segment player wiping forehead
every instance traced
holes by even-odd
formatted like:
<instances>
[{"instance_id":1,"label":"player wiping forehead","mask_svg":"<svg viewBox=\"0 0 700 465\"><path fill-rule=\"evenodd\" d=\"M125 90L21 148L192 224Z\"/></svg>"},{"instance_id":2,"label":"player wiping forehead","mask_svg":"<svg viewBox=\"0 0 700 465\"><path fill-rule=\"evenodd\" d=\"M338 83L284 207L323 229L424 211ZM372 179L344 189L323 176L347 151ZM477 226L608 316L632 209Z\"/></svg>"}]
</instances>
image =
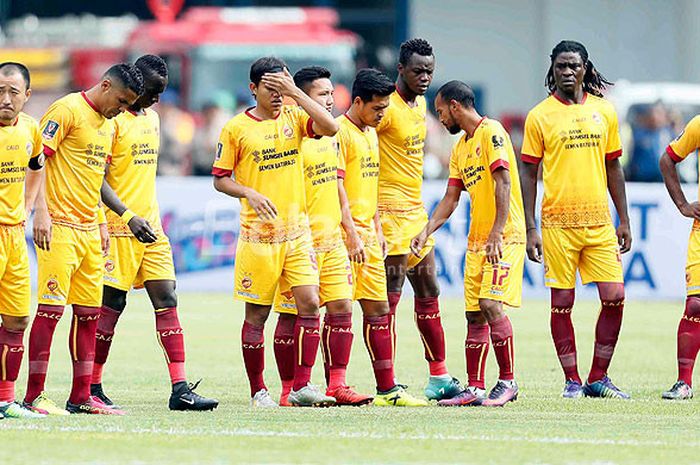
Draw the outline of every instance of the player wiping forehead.
<instances>
[{"instance_id":1,"label":"player wiping forehead","mask_svg":"<svg viewBox=\"0 0 700 465\"><path fill-rule=\"evenodd\" d=\"M404 282L407 276L414 292L414 307L415 319L424 348L424 355L429 367L430 378L425 393L428 398L438 400L452 397L461 391L460 383L449 375L445 361L445 343L438 302L439 289L432 236L418 255L411 254L410 243L428 221L421 194L423 174L424 148L427 129L426 124L426 102L424 96L431 84L435 67L435 59L432 47L425 39L415 38L403 43L400 48L397 78L394 91L389 99L391 103L377 129L380 156L378 205L382 226L387 243L387 256L385 262L389 308L394 346L396 339L396 312Z\"/></svg>"},{"instance_id":2,"label":"player wiping forehead","mask_svg":"<svg viewBox=\"0 0 700 465\"><path fill-rule=\"evenodd\" d=\"M544 250L545 283L551 290L551 309L550 322L553 339L566 381L563 397L575 398L580 396L630 398L610 381L607 372L620 332L624 302L624 288L620 255L630 250L631 236L626 201L624 178L619 159L622 152L617 117L613 106L602 97L602 91L610 84L595 68L582 44L572 41L561 41L552 51L545 83L551 95L529 112L526 120L522 150L523 170L521 174L527 231L527 253L531 260L542 263ZM596 328L596 340L591 370L584 387L578 372L575 339L571 315L574 300L577 269L584 284L595 282L601 299L601 310ZM538 164L543 164L542 238L538 235L535 216ZM608 191L621 221L617 229L613 226L608 204Z\"/></svg>"},{"instance_id":3,"label":"player wiping forehead","mask_svg":"<svg viewBox=\"0 0 700 465\"><path fill-rule=\"evenodd\" d=\"M283 292L292 291L298 312L294 340L299 355L295 360L293 389L290 395L298 405L324 405L335 402L334 398L323 394L310 382L311 370L317 355L320 339L318 271L306 214L304 176L300 148L304 138L335 135L339 126L330 113L296 86L283 61L273 57L264 57L252 64L250 71L250 90L256 98L256 105L231 119L222 130L212 172L216 190L241 201L240 234L236 251L235 274L235 298L245 301L245 316L241 338L242 351L250 385L252 406L273 407L277 405L271 398L263 379L264 363L264 330L278 284ZM283 97L292 98L298 105L283 106Z\"/></svg>"},{"instance_id":4,"label":"player wiping forehead","mask_svg":"<svg viewBox=\"0 0 700 465\"><path fill-rule=\"evenodd\" d=\"M31 210L43 176L43 162L41 138L38 123L21 111L31 95L29 70L22 64L11 62L0 63L0 158L3 168L0 178L0 284L0 374L0 418L35 418L44 416L33 412L15 401L15 385L24 353L23 336L29 322L30 292L30 279L29 262L24 231L25 211Z\"/></svg>"},{"instance_id":5,"label":"player wiping forehead","mask_svg":"<svg viewBox=\"0 0 700 465\"><path fill-rule=\"evenodd\" d=\"M177 310L176 284L170 243L162 228L156 193L156 175L159 152L160 123L158 114L149 108L156 103L168 84L167 66L159 56L145 54L134 63L144 76L144 92L126 111L115 119L116 132L112 154L102 188L102 200L111 209L107 213L108 228L111 238L110 252L105 263L105 282L102 308L97 333L95 362L91 382L91 393L107 405L114 405L102 389L102 373L109 351L117 322L126 306L127 294L131 287L145 287L154 309L157 335L166 357L172 389L169 404L170 410L211 410L218 405L218 401L198 396L186 381L184 337Z\"/></svg>"},{"instance_id":6,"label":"player wiping forehead","mask_svg":"<svg viewBox=\"0 0 700 465\"><path fill-rule=\"evenodd\" d=\"M121 414L118 410L109 408L90 395L90 381L95 351L95 335L102 297L104 255L109 249L109 239L104 222L104 214L99 207L101 186L104 178L105 166L111 155L114 132L114 118L134 103L143 90L143 79L139 70L129 64L117 64L108 69L98 84L83 92L69 94L53 103L42 118L42 140L46 162L46 178L35 204L34 239L37 249L38 273L38 307L29 339L29 372L25 404L36 410L56 413ZM73 385L65 410L59 409L44 393L52 337L66 305L72 305L73 313L69 345L73 368Z\"/></svg>"},{"instance_id":7,"label":"player wiping forehead","mask_svg":"<svg viewBox=\"0 0 700 465\"><path fill-rule=\"evenodd\" d=\"M338 154L336 138L324 137L316 139L304 138L300 148L305 174L306 202L320 283L320 305L326 308L321 337L321 345L327 384L327 395L336 399L337 405L362 405L372 401L372 397L356 393L346 382L346 372L352 347L352 280L347 251L342 241L340 224L341 215L337 184ZM275 311L279 313L274 339L274 352L282 384L280 405L289 405L295 402L294 398L289 398L294 376L294 351L293 338L297 311L290 293L278 293L275 299ZM295 84L330 113L333 109L334 99L330 71L320 66L309 66L298 70L294 75Z\"/></svg>"}]
</instances>

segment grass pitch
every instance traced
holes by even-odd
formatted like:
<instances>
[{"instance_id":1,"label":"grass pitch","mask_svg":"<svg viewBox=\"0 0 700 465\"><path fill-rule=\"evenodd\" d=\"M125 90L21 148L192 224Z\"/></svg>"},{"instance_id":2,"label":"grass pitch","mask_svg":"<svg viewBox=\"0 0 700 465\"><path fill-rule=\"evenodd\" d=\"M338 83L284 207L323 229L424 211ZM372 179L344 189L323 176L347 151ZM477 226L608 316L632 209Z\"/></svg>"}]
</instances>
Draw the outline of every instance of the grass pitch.
<instances>
[{"instance_id":1,"label":"grass pitch","mask_svg":"<svg viewBox=\"0 0 700 465\"><path fill-rule=\"evenodd\" d=\"M632 394L633 401L586 399L571 401L561 399L562 377L549 334L547 303L527 301L522 310L510 312L515 332L516 376L522 392L518 401L501 409L472 408L450 409L436 407L413 409L363 407L356 408L252 410L248 405L248 387L239 346L242 305L224 294L185 294L180 296L180 317L185 329L189 380L205 378L198 392L221 400L220 408L211 413L179 413L167 411L169 388L162 352L155 339L153 316L144 293L131 294L129 307L120 322L104 377L105 391L130 413L125 417L73 416L36 421L0 420L0 438L5 464L61 464L65 463L142 464L290 464L295 463L332 464L594 463L696 463L700 454L700 400L677 403L662 402L659 394L675 381L675 332L683 303L628 302L622 332L610 374L615 383ZM428 375L412 313L412 299L409 294L400 305L397 375L415 394L421 393ZM443 319L448 347L448 365L452 374L464 380L464 319L460 299L442 299ZM65 402L70 386L70 365L66 343L69 319L64 317L56 334L47 384L49 396L59 403ZM589 369L597 303L578 302L574 311L582 373ZM363 392L373 392L371 368L358 330L348 375L349 382ZM280 391L270 342L275 320L274 315L268 324L266 381L276 397ZM487 372L487 384L493 385L498 370L491 350ZM17 391L23 395L27 364L25 360ZM320 354L313 380L321 385ZM354 323L359 328L359 308Z\"/></svg>"}]
</instances>

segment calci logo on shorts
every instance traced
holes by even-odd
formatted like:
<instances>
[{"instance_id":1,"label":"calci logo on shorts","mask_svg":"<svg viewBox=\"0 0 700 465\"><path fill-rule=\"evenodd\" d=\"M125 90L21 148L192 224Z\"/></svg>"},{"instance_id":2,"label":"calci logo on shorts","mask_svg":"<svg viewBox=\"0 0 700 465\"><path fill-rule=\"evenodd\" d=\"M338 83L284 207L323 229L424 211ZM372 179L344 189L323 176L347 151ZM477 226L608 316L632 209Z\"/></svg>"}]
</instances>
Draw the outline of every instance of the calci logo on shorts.
<instances>
[{"instance_id":1,"label":"calci logo on shorts","mask_svg":"<svg viewBox=\"0 0 700 465\"><path fill-rule=\"evenodd\" d=\"M108 259L105 263L105 270L109 273L113 272L115 267L114 261L110 259Z\"/></svg>"},{"instance_id":2,"label":"calci logo on shorts","mask_svg":"<svg viewBox=\"0 0 700 465\"><path fill-rule=\"evenodd\" d=\"M245 289L249 289L252 285L252 280L250 276L245 276L241 281L241 286Z\"/></svg>"},{"instance_id":3,"label":"calci logo on shorts","mask_svg":"<svg viewBox=\"0 0 700 465\"><path fill-rule=\"evenodd\" d=\"M52 277L47 281L46 285L47 289L52 293L56 293L59 287L59 284L56 278Z\"/></svg>"}]
</instances>

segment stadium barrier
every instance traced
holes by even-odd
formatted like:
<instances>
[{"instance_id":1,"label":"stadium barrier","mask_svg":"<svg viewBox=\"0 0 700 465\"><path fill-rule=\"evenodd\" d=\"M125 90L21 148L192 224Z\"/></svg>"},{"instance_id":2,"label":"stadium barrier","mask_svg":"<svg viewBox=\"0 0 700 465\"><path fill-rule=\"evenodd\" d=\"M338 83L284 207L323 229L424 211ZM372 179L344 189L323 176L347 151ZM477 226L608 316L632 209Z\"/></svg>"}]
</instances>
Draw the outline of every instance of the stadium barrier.
<instances>
[{"instance_id":1,"label":"stadium barrier","mask_svg":"<svg viewBox=\"0 0 700 465\"><path fill-rule=\"evenodd\" d=\"M211 178L161 177L158 181L158 191L163 225L171 240L178 279L178 290L182 292L197 291L233 292L233 270L238 224L239 203L214 191ZM684 269L687 239L692 221L681 216L669 198L663 184L642 184L628 183L627 191L633 238L632 251L622 257L628 299L678 299L684 296L685 288ZM451 220L436 234L436 256L442 295L460 297L462 293L464 258L469 222L469 202L466 193ZM527 261L524 275L523 298L544 298L549 295L544 285L543 266ZM424 183L424 201L429 211L436 207L445 190L445 181L430 181ZM579 286L578 295L591 298L597 296L594 286ZM33 279L36 280L36 262L34 248L30 246ZM690 200L697 197L696 187L686 186L686 194ZM28 226L28 242L31 246L30 230Z\"/></svg>"}]
</instances>

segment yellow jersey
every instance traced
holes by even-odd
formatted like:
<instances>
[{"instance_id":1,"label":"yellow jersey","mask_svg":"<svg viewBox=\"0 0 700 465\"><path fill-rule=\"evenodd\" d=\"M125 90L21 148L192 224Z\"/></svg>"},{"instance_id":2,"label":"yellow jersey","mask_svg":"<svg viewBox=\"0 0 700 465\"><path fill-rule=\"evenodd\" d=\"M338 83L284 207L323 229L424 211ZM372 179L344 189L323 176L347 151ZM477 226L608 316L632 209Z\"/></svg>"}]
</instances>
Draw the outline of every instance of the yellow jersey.
<instances>
[{"instance_id":1,"label":"yellow jersey","mask_svg":"<svg viewBox=\"0 0 700 465\"><path fill-rule=\"evenodd\" d=\"M517 163L509 135L498 121L483 117L472 135L465 134L455 145L451 154L448 185L459 187L467 191L470 197L470 225L468 239L468 251L479 251L483 249L496 219L496 210L495 183L492 173L499 168L508 169L511 182L509 212L503 233L503 243L525 243L525 227L524 212Z\"/></svg>"},{"instance_id":2,"label":"yellow jersey","mask_svg":"<svg viewBox=\"0 0 700 465\"><path fill-rule=\"evenodd\" d=\"M682 161L687 158L690 154L695 152L700 146L700 114L691 119L687 124L682 132L667 146L666 151L670 158L677 163ZM700 221L694 220L693 225L693 229L700 229Z\"/></svg>"},{"instance_id":3,"label":"yellow jersey","mask_svg":"<svg viewBox=\"0 0 700 465\"><path fill-rule=\"evenodd\" d=\"M368 127L363 130L358 126L346 115L342 115L337 119L340 127L337 136L339 151L338 174L343 180L353 220L358 232L367 246L377 239L374 221L378 204L379 152L379 144L375 128Z\"/></svg>"},{"instance_id":4,"label":"yellow jersey","mask_svg":"<svg viewBox=\"0 0 700 465\"><path fill-rule=\"evenodd\" d=\"M586 93L581 104L571 104L558 99L553 93L529 112L525 124L522 151L522 161L529 163L538 163L543 160L544 197L542 203L542 228L573 228L608 224L612 223L608 203L606 161L619 157L622 152L617 116L612 104L604 99Z\"/></svg>"},{"instance_id":5,"label":"yellow jersey","mask_svg":"<svg viewBox=\"0 0 700 465\"><path fill-rule=\"evenodd\" d=\"M306 206L315 250L321 252L333 250L342 243L340 228L341 218L341 212L338 194L337 172L338 168L338 146L335 137L323 137L319 139L304 138L301 145L301 152L303 160L305 183Z\"/></svg>"},{"instance_id":6,"label":"yellow jersey","mask_svg":"<svg viewBox=\"0 0 700 465\"><path fill-rule=\"evenodd\" d=\"M158 114L153 109L145 109L145 114L136 114L129 111L124 112L115 118L115 134L112 155L108 165L106 180L124 204L137 215L147 220L156 233L162 233L160 214L156 194L156 175L160 141L160 122ZM109 234L116 236L132 236L131 230L113 210L105 209Z\"/></svg>"},{"instance_id":7,"label":"yellow jersey","mask_svg":"<svg viewBox=\"0 0 700 465\"><path fill-rule=\"evenodd\" d=\"M67 95L53 103L41 119L41 134L44 152L47 156L46 167L46 199L50 216L53 222L81 229L93 229L97 228L98 208L100 200L100 191L105 172L105 165L111 155L114 132L114 122L104 117L97 109L84 92Z\"/></svg>"},{"instance_id":8,"label":"yellow jersey","mask_svg":"<svg viewBox=\"0 0 700 465\"><path fill-rule=\"evenodd\" d=\"M306 214L304 173L300 150L302 139L306 137L314 137L311 119L300 107L289 105L283 107L277 119L259 120L248 110L233 117L222 129L213 166L212 175L221 177L233 175L237 183L253 189L268 198L276 206L277 216L272 221L260 219L246 199L241 199L241 239L252 242L277 243L296 239L308 230L308 219Z\"/></svg>"},{"instance_id":9,"label":"yellow jersey","mask_svg":"<svg viewBox=\"0 0 700 465\"><path fill-rule=\"evenodd\" d=\"M0 225L14 225L22 223L26 219L24 189L25 176L29 160L41 152L42 148L40 133L38 123L27 114L20 112L15 121L12 125L0 126Z\"/></svg>"},{"instance_id":10,"label":"yellow jersey","mask_svg":"<svg viewBox=\"0 0 700 465\"><path fill-rule=\"evenodd\" d=\"M423 208L421 193L423 174L423 165L424 147L426 135L426 99L422 96L416 96L416 107L410 107L397 90L390 97L390 104L376 130L379 140L380 165L379 178L379 208L387 207L393 210L402 209L410 210Z\"/></svg>"}]
</instances>

